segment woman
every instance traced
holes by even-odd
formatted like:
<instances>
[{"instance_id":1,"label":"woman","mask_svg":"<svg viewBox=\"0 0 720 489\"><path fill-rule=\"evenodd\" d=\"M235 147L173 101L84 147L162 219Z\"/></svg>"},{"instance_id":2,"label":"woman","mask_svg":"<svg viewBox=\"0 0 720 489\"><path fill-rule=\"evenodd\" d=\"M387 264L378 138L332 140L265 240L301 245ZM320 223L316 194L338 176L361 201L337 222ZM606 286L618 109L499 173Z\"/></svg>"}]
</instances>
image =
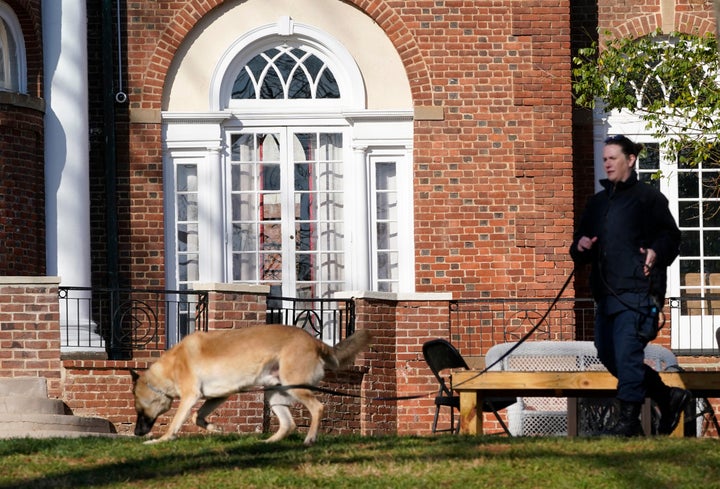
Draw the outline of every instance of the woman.
<instances>
[{"instance_id":1,"label":"woman","mask_svg":"<svg viewBox=\"0 0 720 489\"><path fill-rule=\"evenodd\" d=\"M659 405L661 415L658 433L669 434L674 430L691 395L687 390L669 387L663 383L658 373L644 363L644 347L657 336L659 313L665 298L667 276L666 269L678 255L681 234L669 210L667 199L652 186L639 182L635 167L642 145L635 143L624 135L607 138L603 152L603 161L607 178L600 181L603 189L590 199L576 230L570 253L576 264L592 264L590 284L596 304L595 343L601 363L618 379L617 390L618 420L605 434L621 436L636 436L642 434L639 414L645 398L650 397Z\"/></svg>"}]
</instances>

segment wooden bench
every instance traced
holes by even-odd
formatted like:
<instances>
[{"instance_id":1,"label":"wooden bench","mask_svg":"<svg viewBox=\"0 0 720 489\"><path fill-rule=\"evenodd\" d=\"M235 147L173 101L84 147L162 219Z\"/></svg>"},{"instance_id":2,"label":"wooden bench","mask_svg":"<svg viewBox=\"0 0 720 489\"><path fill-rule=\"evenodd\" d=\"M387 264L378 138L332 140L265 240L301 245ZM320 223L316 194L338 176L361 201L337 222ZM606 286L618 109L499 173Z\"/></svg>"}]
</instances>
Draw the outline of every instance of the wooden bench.
<instances>
[{"instance_id":1,"label":"wooden bench","mask_svg":"<svg viewBox=\"0 0 720 489\"><path fill-rule=\"evenodd\" d=\"M558 371L548 372L491 371L480 374L479 370L453 371L453 389L460 394L460 432L466 434L483 434L483 413L481 408L485 397L527 396L560 397L576 398L581 397L613 397L616 390L617 380L607 371L562 372ZM695 397L720 398L720 371L693 371L691 372L661 372L660 376L667 385L685 388L691 391ZM577 434L577 423L571 423L575 426L569 426L568 435L572 436ZM677 429L673 435L682 437L682 429Z\"/></svg>"}]
</instances>

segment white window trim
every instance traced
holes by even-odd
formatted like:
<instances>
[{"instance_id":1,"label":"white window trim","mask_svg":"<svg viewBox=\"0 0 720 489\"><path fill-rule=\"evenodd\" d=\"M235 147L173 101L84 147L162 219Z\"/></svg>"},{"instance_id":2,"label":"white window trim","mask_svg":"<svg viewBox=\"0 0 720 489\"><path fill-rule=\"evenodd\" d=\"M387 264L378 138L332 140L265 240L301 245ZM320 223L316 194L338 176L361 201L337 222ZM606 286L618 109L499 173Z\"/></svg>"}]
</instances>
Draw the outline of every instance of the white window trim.
<instances>
[{"instance_id":1,"label":"white window trim","mask_svg":"<svg viewBox=\"0 0 720 489\"><path fill-rule=\"evenodd\" d=\"M412 168L409 163L408 148L404 147L373 147L367 149L367 166L369 175L368 191L373 193L374 187L374 163L386 160L391 160L396 164L397 194L397 222L400 246L398 257L398 293L407 292L414 292L415 275L414 270L414 258L415 252L414 239L401 239L408 236L413 237L413 201L412 186L401 185L402 182L412 181ZM371 215L368 235L373 238L369 241L370 273L373 289L377 284L378 265L374 262L377 256L377 239L374 220ZM374 195L368 195L368 202L373 204L376 200Z\"/></svg>"},{"instance_id":2,"label":"white window trim","mask_svg":"<svg viewBox=\"0 0 720 489\"><path fill-rule=\"evenodd\" d=\"M323 55L339 86L342 99L295 101L298 108L323 106L338 107L341 102L344 110L363 110L365 102L365 87L359 68L351 55L341 43L321 30L305 24L297 24L288 17L281 17L277 23L259 27L238 38L225 52L216 66L210 82L209 106L212 111L232 109L231 93L234 82L241 68L256 54L272 47L293 35L293 42L300 42L300 46L312 52L318 52ZM236 103L245 110L249 108L265 109L268 101L243 100ZM281 112L288 113L288 104L283 104Z\"/></svg>"}]
</instances>

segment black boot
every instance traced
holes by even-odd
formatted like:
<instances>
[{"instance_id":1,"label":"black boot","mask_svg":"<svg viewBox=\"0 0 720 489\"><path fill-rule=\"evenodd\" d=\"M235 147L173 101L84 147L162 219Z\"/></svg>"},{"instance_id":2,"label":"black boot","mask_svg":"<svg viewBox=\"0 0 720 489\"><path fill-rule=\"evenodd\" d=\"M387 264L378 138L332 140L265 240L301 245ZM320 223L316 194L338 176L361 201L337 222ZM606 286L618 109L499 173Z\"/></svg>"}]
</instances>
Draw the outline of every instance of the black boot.
<instances>
[{"instance_id":1,"label":"black boot","mask_svg":"<svg viewBox=\"0 0 720 489\"><path fill-rule=\"evenodd\" d=\"M671 434L677 426L681 415L692 397L692 395L689 391L675 387L670 388L667 396L660 402L656 401L660 410L661 417L658 427L658 433L665 435Z\"/></svg>"},{"instance_id":2,"label":"black boot","mask_svg":"<svg viewBox=\"0 0 720 489\"><path fill-rule=\"evenodd\" d=\"M639 419L642 403L618 400L616 404L617 410L616 422L610 427L605 429L601 434L605 436L633 437L643 435L642 427Z\"/></svg>"}]
</instances>

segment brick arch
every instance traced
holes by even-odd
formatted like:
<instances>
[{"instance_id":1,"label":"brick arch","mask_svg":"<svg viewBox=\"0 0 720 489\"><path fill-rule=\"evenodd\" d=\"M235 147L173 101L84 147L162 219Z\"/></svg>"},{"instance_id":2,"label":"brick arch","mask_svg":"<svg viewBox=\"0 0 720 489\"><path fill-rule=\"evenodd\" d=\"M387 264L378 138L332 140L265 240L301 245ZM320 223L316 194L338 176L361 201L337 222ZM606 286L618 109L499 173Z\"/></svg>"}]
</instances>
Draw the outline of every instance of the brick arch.
<instances>
[{"instance_id":1,"label":"brick arch","mask_svg":"<svg viewBox=\"0 0 720 489\"><path fill-rule=\"evenodd\" d=\"M611 37L620 38L624 38L628 37L636 39L650 34L658 30L662 25L662 19L660 13L653 13L632 17L623 23L612 29L610 29Z\"/></svg>"},{"instance_id":2,"label":"brick arch","mask_svg":"<svg viewBox=\"0 0 720 489\"><path fill-rule=\"evenodd\" d=\"M612 36L617 38L628 37L636 39L653 33L662 27L662 17L658 14L648 14L641 16L637 16L630 19L611 30ZM703 35L715 32L715 26L712 20L698 15L686 12L680 12L675 16L674 23L674 30L681 32L702 36Z\"/></svg>"},{"instance_id":3,"label":"brick arch","mask_svg":"<svg viewBox=\"0 0 720 489\"><path fill-rule=\"evenodd\" d=\"M160 107L165 79L174 56L180 45L200 19L216 7L222 4L224 0L192 0L176 13L158 40L155 50L150 58L144 78L144 88L139 102L140 107ZM400 55L410 82L414 102L419 105L432 105L433 95L429 72L419 48L412 34L399 15L395 12L383 1L351 0L354 4L372 18L388 36Z\"/></svg>"},{"instance_id":4,"label":"brick arch","mask_svg":"<svg viewBox=\"0 0 720 489\"><path fill-rule=\"evenodd\" d=\"M399 15L387 5L385 1L380 2L369 0L353 0L354 4L360 8L376 22L388 36L400 55L410 83L414 102L418 105L432 105L433 94L429 71L421 51L412 33L405 24Z\"/></svg>"},{"instance_id":5,"label":"brick arch","mask_svg":"<svg viewBox=\"0 0 720 489\"><path fill-rule=\"evenodd\" d=\"M676 15L676 18L674 24L676 31L702 36L715 33L715 25L711 18L710 19L701 17L700 16L685 12L681 12Z\"/></svg>"}]
</instances>

